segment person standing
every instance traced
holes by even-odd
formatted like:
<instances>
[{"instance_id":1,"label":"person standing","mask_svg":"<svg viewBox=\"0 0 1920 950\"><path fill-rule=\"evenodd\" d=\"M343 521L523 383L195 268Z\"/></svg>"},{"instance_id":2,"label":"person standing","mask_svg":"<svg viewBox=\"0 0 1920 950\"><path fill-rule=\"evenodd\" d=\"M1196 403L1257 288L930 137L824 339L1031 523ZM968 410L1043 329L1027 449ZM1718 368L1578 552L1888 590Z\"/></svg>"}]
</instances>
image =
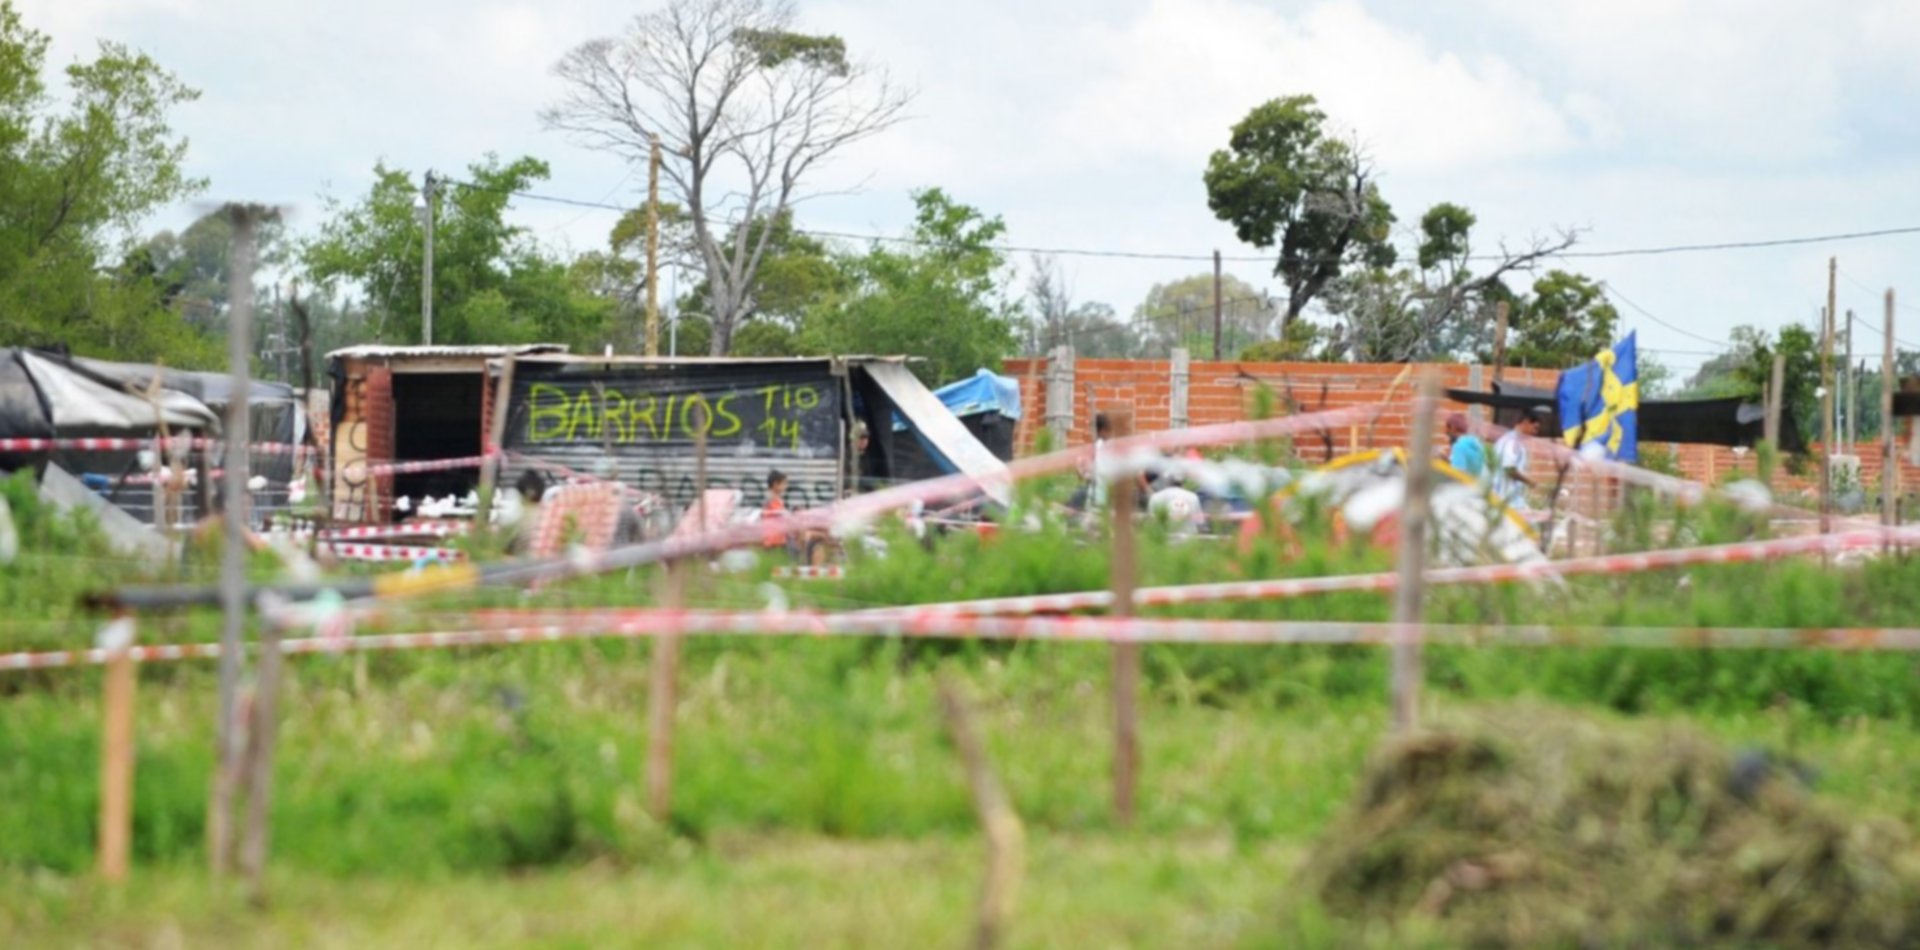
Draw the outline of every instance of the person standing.
<instances>
[{"instance_id":1,"label":"person standing","mask_svg":"<svg viewBox=\"0 0 1920 950\"><path fill-rule=\"evenodd\" d=\"M1455 469L1475 479L1485 481L1487 474L1487 453L1485 444L1480 438L1469 431L1469 422L1465 413L1455 412L1446 417L1446 431L1450 441L1449 464Z\"/></svg>"},{"instance_id":2,"label":"person standing","mask_svg":"<svg viewBox=\"0 0 1920 950\"><path fill-rule=\"evenodd\" d=\"M1527 447L1527 440L1538 436L1544 422L1553 412L1548 406L1535 406L1527 411L1511 430L1497 440L1494 447L1493 472L1491 482L1493 493L1513 509L1527 509L1527 490L1535 484L1526 473L1530 456Z\"/></svg>"}]
</instances>

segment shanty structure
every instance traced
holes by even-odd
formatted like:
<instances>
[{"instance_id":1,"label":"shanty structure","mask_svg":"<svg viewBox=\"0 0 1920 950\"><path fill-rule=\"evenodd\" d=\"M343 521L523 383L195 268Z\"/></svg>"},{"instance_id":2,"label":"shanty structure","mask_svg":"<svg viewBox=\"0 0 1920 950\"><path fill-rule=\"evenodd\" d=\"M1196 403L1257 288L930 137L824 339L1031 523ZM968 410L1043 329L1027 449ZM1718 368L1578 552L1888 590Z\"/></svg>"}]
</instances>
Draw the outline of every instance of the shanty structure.
<instances>
[{"instance_id":1,"label":"shanty structure","mask_svg":"<svg viewBox=\"0 0 1920 950\"><path fill-rule=\"evenodd\" d=\"M478 467L388 475L369 474L369 466L384 463L445 460L480 456L487 436L491 395L489 364L501 358L566 353L561 344L528 344L515 346L355 346L328 353L326 369L331 389L328 438L333 519L345 521L386 521L395 498L466 493L477 484Z\"/></svg>"},{"instance_id":2,"label":"shanty structure","mask_svg":"<svg viewBox=\"0 0 1920 950\"><path fill-rule=\"evenodd\" d=\"M0 348L0 439L156 439L160 434L216 437L233 393L228 375L165 369L150 365L79 358L45 350ZM133 484L152 475L143 467L140 448L62 448L28 451L0 451L0 472L30 468L42 473L51 465L74 475L144 522L153 520L152 492ZM246 394L254 443L294 445L306 438L306 422L296 390L284 384L255 381ZM256 512L284 508L296 462L291 452L256 454L253 472L266 480L266 487L253 495ZM193 469L212 468L221 463L198 447L179 460ZM198 517L206 493L195 491L181 501L183 517Z\"/></svg>"},{"instance_id":3,"label":"shanty structure","mask_svg":"<svg viewBox=\"0 0 1920 950\"><path fill-rule=\"evenodd\" d=\"M762 505L771 471L788 475L787 506L798 509L830 503L862 485L908 478L901 455L908 440L925 441L958 470L986 479L1005 472L1005 462L976 438L910 371L905 357L681 358L570 355L557 345L514 347L356 347L328 355L333 384L334 516L339 521L382 521L393 517L396 498L459 496L478 488L481 466L472 459L500 453L500 485L511 485L527 468L613 478L678 510L689 506L700 492L698 443L705 437L707 489L737 489L743 506ZM857 453L853 435L858 422L871 434L864 452ZM379 475L389 461L430 470ZM989 496L1005 496L1003 481L986 489ZM895 414L909 423L906 432L894 432Z\"/></svg>"}]
</instances>

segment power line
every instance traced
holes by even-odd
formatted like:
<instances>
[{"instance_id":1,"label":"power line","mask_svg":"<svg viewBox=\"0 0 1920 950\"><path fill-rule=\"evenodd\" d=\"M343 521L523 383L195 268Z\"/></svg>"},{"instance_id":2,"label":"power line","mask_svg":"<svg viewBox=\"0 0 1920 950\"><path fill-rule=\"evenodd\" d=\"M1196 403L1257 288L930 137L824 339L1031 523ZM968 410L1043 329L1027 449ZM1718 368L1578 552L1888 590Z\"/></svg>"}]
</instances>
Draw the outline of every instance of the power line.
<instances>
[{"instance_id":1,"label":"power line","mask_svg":"<svg viewBox=\"0 0 1920 950\"><path fill-rule=\"evenodd\" d=\"M1725 341L1717 340L1697 334L1670 323L1656 316L1618 291L1610 282L1603 282L1599 285L1603 293L1610 297L1618 299L1646 318L1665 328L1696 340L1724 349L1731 349L1730 344Z\"/></svg>"},{"instance_id":2,"label":"power line","mask_svg":"<svg viewBox=\"0 0 1920 950\"><path fill-rule=\"evenodd\" d=\"M1563 250L1544 256L1565 259L1596 259L1780 247L1920 234L1920 225L1873 230L1769 239L1657 246L1606 250ZM1002 252L1097 258L1194 262L1212 262L1212 254L1136 251L1108 249L1028 246L996 244L990 246ZM531 192L491 188L448 178L444 183L474 189L501 191L529 200L624 213L635 209L613 204ZM794 231L812 236L897 244L921 245L929 242L916 238L801 228L795 227ZM1274 260L1272 256L1226 255L1223 260L1239 263L1268 263ZM1467 260L1507 260L1504 255L1472 255Z\"/></svg>"}]
</instances>

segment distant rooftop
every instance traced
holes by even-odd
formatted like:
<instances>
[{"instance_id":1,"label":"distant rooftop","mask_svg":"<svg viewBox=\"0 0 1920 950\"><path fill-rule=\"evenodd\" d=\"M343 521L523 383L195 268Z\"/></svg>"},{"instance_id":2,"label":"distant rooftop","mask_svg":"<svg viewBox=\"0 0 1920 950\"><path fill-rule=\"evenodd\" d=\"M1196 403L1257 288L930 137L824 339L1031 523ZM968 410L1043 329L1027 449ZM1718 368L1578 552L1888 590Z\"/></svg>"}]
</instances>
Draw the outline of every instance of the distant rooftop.
<instances>
[{"instance_id":1,"label":"distant rooftop","mask_svg":"<svg viewBox=\"0 0 1920 950\"><path fill-rule=\"evenodd\" d=\"M514 345L431 346L407 346L372 344L347 347L327 353L327 358L479 358L484 359L554 354L565 354L568 348L565 344L535 343Z\"/></svg>"}]
</instances>

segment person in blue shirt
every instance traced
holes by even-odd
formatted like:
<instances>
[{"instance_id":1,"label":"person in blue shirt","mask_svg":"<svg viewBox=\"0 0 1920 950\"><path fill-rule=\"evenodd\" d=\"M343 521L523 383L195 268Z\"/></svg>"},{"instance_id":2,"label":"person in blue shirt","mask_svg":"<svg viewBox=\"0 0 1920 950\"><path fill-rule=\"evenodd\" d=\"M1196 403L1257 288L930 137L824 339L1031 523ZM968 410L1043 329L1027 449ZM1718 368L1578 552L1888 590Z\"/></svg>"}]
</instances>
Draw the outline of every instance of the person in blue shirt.
<instances>
[{"instance_id":1,"label":"person in blue shirt","mask_svg":"<svg viewBox=\"0 0 1920 950\"><path fill-rule=\"evenodd\" d=\"M1485 479L1487 464L1486 444L1476 435L1471 434L1467 418L1464 413L1454 412L1447 417L1445 425L1451 448L1448 460L1451 466L1464 474L1477 479Z\"/></svg>"}]
</instances>

